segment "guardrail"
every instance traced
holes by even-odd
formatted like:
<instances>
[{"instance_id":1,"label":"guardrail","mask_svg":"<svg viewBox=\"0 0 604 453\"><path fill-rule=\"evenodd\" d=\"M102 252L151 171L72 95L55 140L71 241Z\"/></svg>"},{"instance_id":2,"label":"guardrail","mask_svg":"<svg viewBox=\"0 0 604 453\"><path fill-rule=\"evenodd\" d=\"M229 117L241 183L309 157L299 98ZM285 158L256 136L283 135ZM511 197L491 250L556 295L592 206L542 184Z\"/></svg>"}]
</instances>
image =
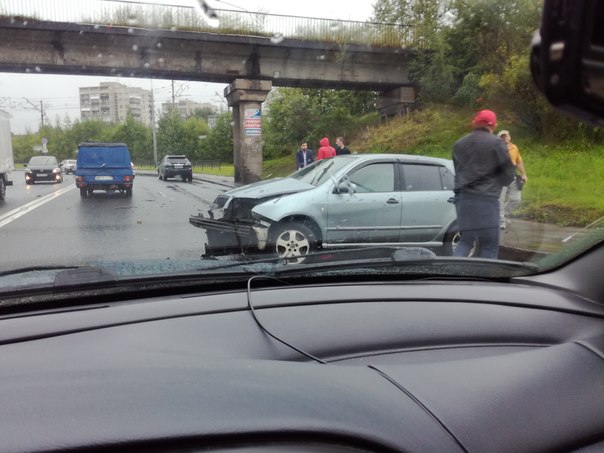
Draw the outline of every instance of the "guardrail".
<instances>
[{"instance_id":1,"label":"guardrail","mask_svg":"<svg viewBox=\"0 0 604 453\"><path fill-rule=\"evenodd\" d=\"M191 6L152 3L145 1L123 0L89 0L83 5L80 0L55 0L51 1L29 0L2 0L0 7L0 16L11 17L26 24L28 18L47 21L94 24L189 31L209 31L226 34L241 34L271 37L272 42L278 43L286 38L317 41L394 47L421 47L415 41L412 27L393 24L328 19L220 9L205 11L199 6L195 7Z\"/></svg>"},{"instance_id":2,"label":"guardrail","mask_svg":"<svg viewBox=\"0 0 604 453\"><path fill-rule=\"evenodd\" d=\"M220 159L205 159L207 160L191 161L193 170L198 169L208 168L215 169L220 169L223 163ZM151 161L135 161L135 169L145 170L150 171L157 171L157 166Z\"/></svg>"}]
</instances>

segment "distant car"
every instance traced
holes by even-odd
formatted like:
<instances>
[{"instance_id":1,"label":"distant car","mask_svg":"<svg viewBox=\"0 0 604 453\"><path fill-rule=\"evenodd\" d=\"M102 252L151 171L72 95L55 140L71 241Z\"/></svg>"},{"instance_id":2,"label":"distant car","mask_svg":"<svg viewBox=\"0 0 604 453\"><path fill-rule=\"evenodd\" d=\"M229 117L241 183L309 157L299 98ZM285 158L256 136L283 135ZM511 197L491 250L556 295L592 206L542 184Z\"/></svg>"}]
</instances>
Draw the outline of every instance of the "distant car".
<instances>
[{"instance_id":1,"label":"distant car","mask_svg":"<svg viewBox=\"0 0 604 453\"><path fill-rule=\"evenodd\" d=\"M303 256L318 249L354 247L362 245L385 246L418 246L437 249L446 255L451 255L460 237L457 228L455 207L453 203L454 170L452 160L412 155L368 154L353 154L321 160L294 173L288 177L262 181L228 191L217 196L206 218L201 214L190 216L190 223L206 230L208 241L205 248L205 255L221 255L236 252L268 252L286 258L298 257L301 263Z\"/></svg>"},{"instance_id":2,"label":"distant car","mask_svg":"<svg viewBox=\"0 0 604 453\"><path fill-rule=\"evenodd\" d=\"M184 155L165 155L163 158L158 167L158 176L160 180L166 180L173 177L180 176L185 181L192 182L192 165L188 158Z\"/></svg>"},{"instance_id":3,"label":"distant car","mask_svg":"<svg viewBox=\"0 0 604 453\"><path fill-rule=\"evenodd\" d=\"M33 184L39 181L47 181L57 183L61 183L63 180L61 170L55 156L35 156L31 158L26 167L25 174L25 178L26 184Z\"/></svg>"},{"instance_id":4,"label":"distant car","mask_svg":"<svg viewBox=\"0 0 604 453\"><path fill-rule=\"evenodd\" d=\"M72 174L75 172L77 165L76 166L77 161L74 159L69 159L67 160L63 160L59 165L60 168L64 174Z\"/></svg>"}]
</instances>

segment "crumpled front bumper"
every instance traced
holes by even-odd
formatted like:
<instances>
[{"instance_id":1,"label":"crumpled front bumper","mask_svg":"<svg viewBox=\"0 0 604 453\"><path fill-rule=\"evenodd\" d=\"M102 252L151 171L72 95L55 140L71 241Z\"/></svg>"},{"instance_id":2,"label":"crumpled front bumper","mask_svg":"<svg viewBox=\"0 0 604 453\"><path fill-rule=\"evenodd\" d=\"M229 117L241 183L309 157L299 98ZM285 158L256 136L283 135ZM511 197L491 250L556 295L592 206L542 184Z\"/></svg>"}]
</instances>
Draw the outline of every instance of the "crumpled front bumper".
<instances>
[{"instance_id":1,"label":"crumpled front bumper","mask_svg":"<svg viewBox=\"0 0 604 453\"><path fill-rule=\"evenodd\" d=\"M206 230L207 240L204 249L204 255L209 256L228 255L232 254L262 252L266 249L268 234L268 227L251 221L242 221L222 219L215 219L207 217L200 213L195 215L190 215L189 222L194 226Z\"/></svg>"}]
</instances>

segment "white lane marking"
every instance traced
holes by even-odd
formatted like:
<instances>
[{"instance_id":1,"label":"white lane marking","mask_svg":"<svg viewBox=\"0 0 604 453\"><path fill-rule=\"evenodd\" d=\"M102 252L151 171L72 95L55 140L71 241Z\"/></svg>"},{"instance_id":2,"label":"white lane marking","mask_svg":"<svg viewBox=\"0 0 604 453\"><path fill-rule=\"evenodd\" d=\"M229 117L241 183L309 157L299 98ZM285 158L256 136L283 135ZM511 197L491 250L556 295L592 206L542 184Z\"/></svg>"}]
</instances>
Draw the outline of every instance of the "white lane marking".
<instances>
[{"instance_id":1,"label":"white lane marking","mask_svg":"<svg viewBox=\"0 0 604 453\"><path fill-rule=\"evenodd\" d=\"M67 192L76 188L73 184L72 186L66 187L57 191L47 195L39 198L17 208L1 216L0 217L0 228L19 218L24 215L54 199Z\"/></svg>"},{"instance_id":2,"label":"white lane marking","mask_svg":"<svg viewBox=\"0 0 604 453\"><path fill-rule=\"evenodd\" d=\"M159 194L164 197L167 197L163 192L159 191L158 192Z\"/></svg>"}]
</instances>

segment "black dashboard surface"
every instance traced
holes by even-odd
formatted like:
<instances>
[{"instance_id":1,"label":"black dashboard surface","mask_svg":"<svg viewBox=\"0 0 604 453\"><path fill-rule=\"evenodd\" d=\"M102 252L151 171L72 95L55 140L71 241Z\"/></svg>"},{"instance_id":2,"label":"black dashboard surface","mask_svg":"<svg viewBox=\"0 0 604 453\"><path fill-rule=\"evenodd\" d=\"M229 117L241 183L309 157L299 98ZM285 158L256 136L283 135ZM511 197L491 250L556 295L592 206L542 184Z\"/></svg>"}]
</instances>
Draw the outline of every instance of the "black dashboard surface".
<instances>
[{"instance_id":1,"label":"black dashboard surface","mask_svg":"<svg viewBox=\"0 0 604 453\"><path fill-rule=\"evenodd\" d=\"M257 317L273 335L327 363L317 363L266 334L256 323L248 308L246 291L240 291L127 301L0 317L0 450L5 451L59 451L87 447L123 448L185 445L221 448L234 443L250 447L262 442L283 442L284 450L313 441L315 446L358 447L374 451L566 451L583 447L595 448L604 438L604 308L567 291L525 284L496 283L418 282L408 283L296 286L251 291Z\"/></svg>"}]
</instances>

